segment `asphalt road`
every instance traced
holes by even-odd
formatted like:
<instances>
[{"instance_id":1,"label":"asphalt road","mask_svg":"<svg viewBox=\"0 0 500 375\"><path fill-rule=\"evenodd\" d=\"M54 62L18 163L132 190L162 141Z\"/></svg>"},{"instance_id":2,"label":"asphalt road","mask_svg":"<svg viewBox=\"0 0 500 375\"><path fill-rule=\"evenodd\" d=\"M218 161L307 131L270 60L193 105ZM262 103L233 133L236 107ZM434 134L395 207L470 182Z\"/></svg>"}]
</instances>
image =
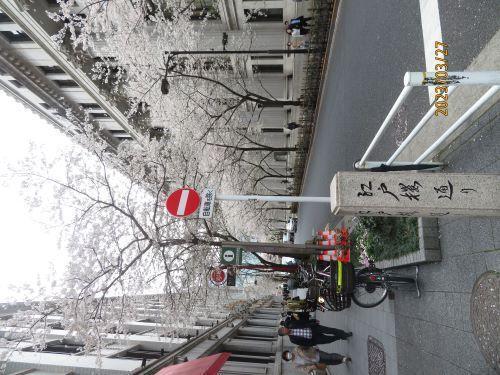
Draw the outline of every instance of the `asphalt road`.
<instances>
[{"instance_id":1,"label":"asphalt road","mask_svg":"<svg viewBox=\"0 0 500 375\"><path fill-rule=\"evenodd\" d=\"M306 196L329 196L330 182L336 172L353 170L352 164L360 159L402 89L404 73L408 71L425 71L424 45L419 0L343 0L340 6L339 18L330 54L316 130L302 194ZM449 70L465 69L500 27L500 3L495 0L439 0L442 36L449 46ZM428 109L429 100L427 91L423 88L414 90L396 116L381 142L371 155L369 160L386 160L395 149L397 140L401 141ZM331 215L329 204L306 203L299 206L299 223L295 243L302 243L311 237L312 230L324 227L328 223L335 224L339 219Z\"/></svg>"}]
</instances>

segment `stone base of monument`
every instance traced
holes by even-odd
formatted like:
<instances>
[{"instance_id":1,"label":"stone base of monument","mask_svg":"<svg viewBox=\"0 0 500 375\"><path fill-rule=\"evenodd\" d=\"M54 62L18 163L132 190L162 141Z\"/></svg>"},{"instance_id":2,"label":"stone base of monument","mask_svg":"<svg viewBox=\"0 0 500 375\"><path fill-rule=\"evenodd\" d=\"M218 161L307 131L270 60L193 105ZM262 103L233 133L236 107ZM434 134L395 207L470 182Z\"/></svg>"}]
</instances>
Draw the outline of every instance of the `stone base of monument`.
<instances>
[{"instance_id":1,"label":"stone base of monument","mask_svg":"<svg viewBox=\"0 0 500 375\"><path fill-rule=\"evenodd\" d=\"M418 218L419 250L415 252L393 259L376 262L376 266L380 268L389 268L413 265L425 263L441 261L441 252L439 234L438 219L434 218Z\"/></svg>"}]
</instances>

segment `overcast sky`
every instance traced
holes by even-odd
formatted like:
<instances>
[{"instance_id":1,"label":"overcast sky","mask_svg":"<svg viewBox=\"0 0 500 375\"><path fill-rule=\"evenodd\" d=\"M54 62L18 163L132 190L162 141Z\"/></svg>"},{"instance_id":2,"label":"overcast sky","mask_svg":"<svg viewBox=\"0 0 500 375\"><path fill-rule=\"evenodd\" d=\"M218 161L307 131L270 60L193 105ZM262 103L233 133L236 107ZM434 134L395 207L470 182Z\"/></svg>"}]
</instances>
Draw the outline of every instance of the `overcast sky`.
<instances>
[{"instance_id":1,"label":"overcast sky","mask_svg":"<svg viewBox=\"0 0 500 375\"><path fill-rule=\"evenodd\" d=\"M0 254L0 302L15 296L9 284L19 285L36 283L38 276L43 280L53 269L62 270L64 263L64 255L57 248L57 232L53 230L47 230L43 224L44 218L39 216L35 217L19 195L15 185L4 186L5 178L0 183L0 231L1 237ZM31 141L43 146L43 149L49 154L56 151L70 142L68 138L54 128L54 126L33 113L4 92L0 90L0 122L1 126L0 149L0 175L4 175L6 167L9 163L13 163L25 157Z\"/></svg>"}]
</instances>

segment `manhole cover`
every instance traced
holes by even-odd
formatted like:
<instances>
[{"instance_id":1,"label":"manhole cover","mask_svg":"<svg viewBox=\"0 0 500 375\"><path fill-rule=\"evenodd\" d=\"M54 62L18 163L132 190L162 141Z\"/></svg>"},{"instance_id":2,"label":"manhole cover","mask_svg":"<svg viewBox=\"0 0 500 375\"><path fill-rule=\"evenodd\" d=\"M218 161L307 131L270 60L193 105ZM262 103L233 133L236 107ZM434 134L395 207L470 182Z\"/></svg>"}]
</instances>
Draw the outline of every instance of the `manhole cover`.
<instances>
[{"instance_id":1,"label":"manhole cover","mask_svg":"<svg viewBox=\"0 0 500 375\"><path fill-rule=\"evenodd\" d=\"M478 278L475 283L472 291L470 305L470 316L473 332L479 347L488 365L497 371L500 371L500 352L497 350L500 345L500 273L493 271L487 271Z\"/></svg>"},{"instance_id":2,"label":"manhole cover","mask_svg":"<svg viewBox=\"0 0 500 375\"><path fill-rule=\"evenodd\" d=\"M386 375L386 369L385 354L383 346L381 342L370 336L368 336L367 346L368 350L368 370L369 375Z\"/></svg>"}]
</instances>

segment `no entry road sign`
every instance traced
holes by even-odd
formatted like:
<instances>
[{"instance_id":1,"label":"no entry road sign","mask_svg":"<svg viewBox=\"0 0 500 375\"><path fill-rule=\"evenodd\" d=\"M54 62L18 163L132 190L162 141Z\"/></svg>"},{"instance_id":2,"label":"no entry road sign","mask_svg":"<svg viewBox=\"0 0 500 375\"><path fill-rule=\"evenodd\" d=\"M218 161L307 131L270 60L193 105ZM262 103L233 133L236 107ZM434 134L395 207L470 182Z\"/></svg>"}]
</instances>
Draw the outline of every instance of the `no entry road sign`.
<instances>
[{"instance_id":1,"label":"no entry road sign","mask_svg":"<svg viewBox=\"0 0 500 375\"><path fill-rule=\"evenodd\" d=\"M176 217L185 217L190 215L196 211L200 203L200 197L197 192L193 189L189 188L183 188L175 191L167 198L166 203L166 208L170 214Z\"/></svg>"}]
</instances>

